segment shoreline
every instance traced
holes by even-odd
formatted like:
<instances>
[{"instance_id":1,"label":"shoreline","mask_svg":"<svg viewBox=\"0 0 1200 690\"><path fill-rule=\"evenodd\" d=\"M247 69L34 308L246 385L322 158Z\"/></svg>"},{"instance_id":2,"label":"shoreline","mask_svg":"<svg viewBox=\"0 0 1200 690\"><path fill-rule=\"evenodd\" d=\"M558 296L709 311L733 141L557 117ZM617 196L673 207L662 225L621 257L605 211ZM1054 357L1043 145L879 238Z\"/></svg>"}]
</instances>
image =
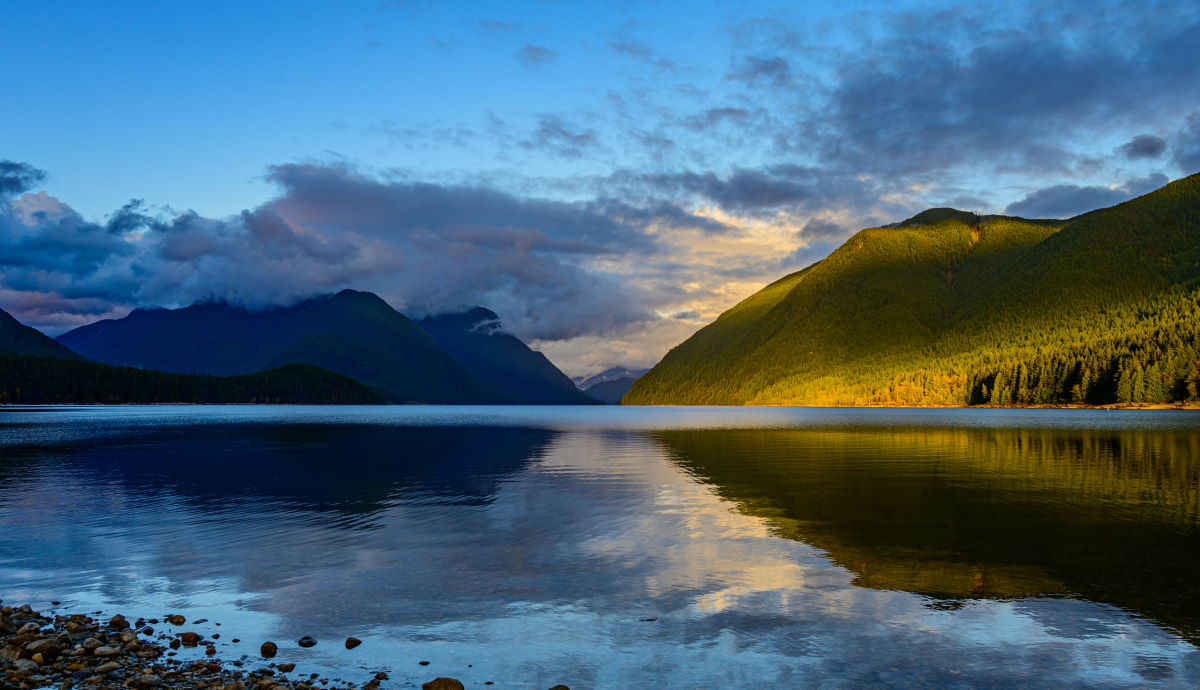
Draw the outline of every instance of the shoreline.
<instances>
[{"instance_id":1,"label":"shoreline","mask_svg":"<svg viewBox=\"0 0 1200 690\"><path fill-rule=\"evenodd\" d=\"M1014 405L919 405L915 404L903 405L868 404L862 405L782 405L760 404L720 405L683 405L670 403L638 405L576 405L458 404L402 403L192 403L188 402L124 403L67 402L53 403L0 403L0 410L28 408L83 407L211 407L219 406L262 407L389 407L437 406L454 407L625 407L695 407L699 408L722 407L768 408L857 409L953 409L1026 410L1043 409L1066 410L1099 410L1200 411L1200 400L1158 403L1114 403L1102 405L1060 404L1047 403Z\"/></svg>"},{"instance_id":2,"label":"shoreline","mask_svg":"<svg viewBox=\"0 0 1200 690\"><path fill-rule=\"evenodd\" d=\"M258 656L223 657L217 649L223 635L239 642L231 632L218 629L221 624L202 619L190 622L177 613L131 621L121 614L89 613L41 612L25 604L0 606L0 689L30 690L34 688L163 689L168 688L208 690L323 690L336 688L378 690L391 676L384 670L361 672L368 677L355 681L328 677L298 669L298 664L273 661L281 645L271 640L262 640ZM421 683L423 690L465 690L462 681L441 677ZM315 646L318 641L306 637L286 645L304 648ZM347 651L358 647L362 642L350 636L343 643ZM393 686L413 686L415 681L397 679ZM550 690L570 690L561 684Z\"/></svg>"}]
</instances>

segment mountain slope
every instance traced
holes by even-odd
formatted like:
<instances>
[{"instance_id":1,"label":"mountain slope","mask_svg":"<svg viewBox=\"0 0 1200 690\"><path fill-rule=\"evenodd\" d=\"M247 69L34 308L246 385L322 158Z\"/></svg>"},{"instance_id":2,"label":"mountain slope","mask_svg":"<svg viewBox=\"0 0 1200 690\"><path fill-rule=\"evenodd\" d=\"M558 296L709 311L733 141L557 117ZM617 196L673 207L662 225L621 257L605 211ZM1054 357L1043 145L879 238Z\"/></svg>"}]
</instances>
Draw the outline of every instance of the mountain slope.
<instances>
[{"instance_id":1,"label":"mountain slope","mask_svg":"<svg viewBox=\"0 0 1200 690\"><path fill-rule=\"evenodd\" d=\"M187 374L176 374L126 367L117 367L80 360L41 356L0 354L0 403L19 404L150 403L270 403L309 404L377 404L385 400L380 392L345 376L309 365L294 364L254 374L227 377Z\"/></svg>"},{"instance_id":2,"label":"mountain slope","mask_svg":"<svg viewBox=\"0 0 1200 690\"><path fill-rule=\"evenodd\" d=\"M58 341L88 358L111 365L122 365L179 373L230 375L251 374L294 362L319 366L383 390L393 402L496 402L496 394L467 371L461 363L440 348L429 335L373 293L345 290L335 295L313 299L288 307L255 312L221 303L203 303L180 309L137 310L123 319L103 321L76 329L61 336Z\"/></svg>"},{"instance_id":3,"label":"mountain slope","mask_svg":"<svg viewBox=\"0 0 1200 690\"><path fill-rule=\"evenodd\" d=\"M467 369L483 383L496 391L502 401L519 404L596 404L596 400L578 390L572 381L541 353L532 350L516 337L503 332L497 314L481 307L476 307L464 312L431 316L416 322L444 349L459 359Z\"/></svg>"},{"instance_id":4,"label":"mountain slope","mask_svg":"<svg viewBox=\"0 0 1200 690\"><path fill-rule=\"evenodd\" d=\"M623 402L647 404L971 404L1092 403L1194 399L1200 380L1197 327L1200 322L1200 176L1191 176L1140 198L1063 222L974 215L938 208L891 227L864 229L821 262L778 281L733 308L672 351L631 389Z\"/></svg>"},{"instance_id":5,"label":"mountain slope","mask_svg":"<svg viewBox=\"0 0 1200 690\"><path fill-rule=\"evenodd\" d=\"M637 379L633 377L623 377L599 382L585 389L584 392L596 399L607 404L620 404L622 398L630 389Z\"/></svg>"},{"instance_id":6,"label":"mountain slope","mask_svg":"<svg viewBox=\"0 0 1200 690\"><path fill-rule=\"evenodd\" d=\"M31 327L22 324L5 311L0 310L0 354L28 355L46 357L52 357L72 359L78 359L78 355L65 346Z\"/></svg>"}]
</instances>

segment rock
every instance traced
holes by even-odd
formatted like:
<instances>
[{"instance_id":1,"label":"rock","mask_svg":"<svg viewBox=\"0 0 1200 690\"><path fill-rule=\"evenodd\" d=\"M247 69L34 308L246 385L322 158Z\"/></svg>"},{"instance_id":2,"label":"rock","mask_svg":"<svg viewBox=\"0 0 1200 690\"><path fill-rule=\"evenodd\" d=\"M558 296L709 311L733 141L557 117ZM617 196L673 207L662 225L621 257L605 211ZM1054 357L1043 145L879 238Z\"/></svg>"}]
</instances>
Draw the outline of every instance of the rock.
<instances>
[{"instance_id":1,"label":"rock","mask_svg":"<svg viewBox=\"0 0 1200 690\"><path fill-rule=\"evenodd\" d=\"M224 686L223 690L246 690L246 685L243 681L239 680L234 680Z\"/></svg>"},{"instance_id":2,"label":"rock","mask_svg":"<svg viewBox=\"0 0 1200 690\"><path fill-rule=\"evenodd\" d=\"M180 626L186 623L186 619L184 616L176 614L166 616L164 620L168 623L174 626Z\"/></svg>"},{"instance_id":3,"label":"rock","mask_svg":"<svg viewBox=\"0 0 1200 690\"><path fill-rule=\"evenodd\" d=\"M41 631L41 626L34 622L28 622L21 626L17 631L17 635L25 635L36 634Z\"/></svg>"},{"instance_id":4,"label":"rock","mask_svg":"<svg viewBox=\"0 0 1200 690\"><path fill-rule=\"evenodd\" d=\"M13 668L16 670L21 672L34 673L40 669L40 665L36 662L30 659L18 659L13 662Z\"/></svg>"},{"instance_id":5,"label":"rock","mask_svg":"<svg viewBox=\"0 0 1200 690\"><path fill-rule=\"evenodd\" d=\"M263 643L260 649L261 655L265 658L272 658L276 655L278 648L274 642L268 641Z\"/></svg>"},{"instance_id":6,"label":"rock","mask_svg":"<svg viewBox=\"0 0 1200 690\"><path fill-rule=\"evenodd\" d=\"M168 645L171 649L179 649L181 645L180 639L171 639Z\"/></svg>"},{"instance_id":7,"label":"rock","mask_svg":"<svg viewBox=\"0 0 1200 690\"><path fill-rule=\"evenodd\" d=\"M115 630L124 630L130 627L130 625L123 615L117 614L110 619L108 623L108 628Z\"/></svg>"},{"instance_id":8,"label":"rock","mask_svg":"<svg viewBox=\"0 0 1200 690\"><path fill-rule=\"evenodd\" d=\"M137 640L137 633L132 630L124 630L120 633L119 638L122 643L128 643Z\"/></svg>"},{"instance_id":9,"label":"rock","mask_svg":"<svg viewBox=\"0 0 1200 690\"><path fill-rule=\"evenodd\" d=\"M297 643L300 647L309 648L314 646L317 644L317 640L311 637L306 635L299 639Z\"/></svg>"},{"instance_id":10,"label":"rock","mask_svg":"<svg viewBox=\"0 0 1200 690\"><path fill-rule=\"evenodd\" d=\"M100 657L106 657L115 656L119 654L121 650L119 648L111 646L99 646L92 651L93 655Z\"/></svg>"},{"instance_id":11,"label":"rock","mask_svg":"<svg viewBox=\"0 0 1200 690\"><path fill-rule=\"evenodd\" d=\"M25 644L25 651L32 655L40 654L46 658L52 658L58 655L61 650L61 647L56 639L50 638L45 638Z\"/></svg>"},{"instance_id":12,"label":"rock","mask_svg":"<svg viewBox=\"0 0 1200 690\"><path fill-rule=\"evenodd\" d=\"M295 663L286 663L284 664L280 664L277 666L278 670L284 673L292 672L295 668Z\"/></svg>"},{"instance_id":13,"label":"rock","mask_svg":"<svg viewBox=\"0 0 1200 690\"><path fill-rule=\"evenodd\" d=\"M163 682L159 676L152 674L144 674L136 682L137 687L146 688L152 688L162 686Z\"/></svg>"},{"instance_id":14,"label":"rock","mask_svg":"<svg viewBox=\"0 0 1200 690\"><path fill-rule=\"evenodd\" d=\"M430 662L426 660L418 661L419 665L425 666L430 665Z\"/></svg>"},{"instance_id":15,"label":"rock","mask_svg":"<svg viewBox=\"0 0 1200 690\"><path fill-rule=\"evenodd\" d=\"M455 679L441 677L433 680L422 685L422 690L465 690L464 685L459 681Z\"/></svg>"},{"instance_id":16,"label":"rock","mask_svg":"<svg viewBox=\"0 0 1200 690\"><path fill-rule=\"evenodd\" d=\"M373 676L377 680L389 680L389 675L385 672L378 672Z\"/></svg>"},{"instance_id":17,"label":"rock","mask_svg":"<svg viewBox=\"0 0 1200 690\"><path fill-rule=\"evenodd\" d=\"M102 643L98 639L94 638L86 638L80 645L86 650L93 650L102 646Z\"/></svg>"},{"instance_id":18,"label":"rock","mask_svg":"<svg viewBox=\"0 0 1200 690\"><path fill-rule=\"evenodd\" d=\"M196 632L189 631L178 634L178 636L181 642L184 646L193 647L198 645L204 637Z\"/></svg>"},{"instance_id":19,"label":"rock","mask_svg":"<svg viewBox=\"0 0 1200 690\"><path fill-rule=\"evenodd\" d=\"M552 687L550 690L570 690L569 686L564 685L560 684Z\"/></svg>"},{"instance_id":20,"label":"rock","mask_svg":"<svg viewBox=\"0 0 1200 690\"><path fill-rule=\"evenodd\" d=\"M206 647L205 654L209 656L214 656L217 651L215 646L210 645Z\"/></svg>"},{"instance_id":21,"label":"rock","mask_svg":"<svg viewBox=\"0 0 1200 690\"><path fill-rule=\"evenodd\" d=\"M108 662L92 668L92 672L97 675L104 674L120 669L120 664L113 662Z\"/></svg>"},{"instance_id":22,"label":"rock","mask_svg":"<svg viewBox=\"0 0 1200 690\"><path fill-rule=\"evenodd\" d=\"M362 641L357 638L353 637L348 637L345 641L345 649L353 649L362 644Z\"/></svg>"}]
</instances>

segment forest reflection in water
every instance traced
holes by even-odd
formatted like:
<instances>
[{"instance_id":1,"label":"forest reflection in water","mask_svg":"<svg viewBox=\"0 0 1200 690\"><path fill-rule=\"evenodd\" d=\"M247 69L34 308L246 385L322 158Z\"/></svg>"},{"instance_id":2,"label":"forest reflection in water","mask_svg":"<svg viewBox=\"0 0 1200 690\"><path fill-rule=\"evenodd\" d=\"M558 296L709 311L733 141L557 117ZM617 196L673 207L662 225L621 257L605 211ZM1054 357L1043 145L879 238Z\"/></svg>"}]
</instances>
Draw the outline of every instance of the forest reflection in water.
<instances>
[{"instance_id":1,"label":"forest reflection in water","mask_svg":"<svg viewBox=\"0 0 1200 690\"><path fill-rule=\"evenodd\" d=\"M920 592L950 607L959 599L1077 596L1122 607L1172 627L1194 642L1200 641L1200 517L1200 430L1182 431L1024 429L904 428L892 429L830 428L814 429L667 430L653 433L679 464L748 514L765 519L779 536L800 540L822 549L836 563L854 572L856 586Z\"/></svg>"}]
</instances>

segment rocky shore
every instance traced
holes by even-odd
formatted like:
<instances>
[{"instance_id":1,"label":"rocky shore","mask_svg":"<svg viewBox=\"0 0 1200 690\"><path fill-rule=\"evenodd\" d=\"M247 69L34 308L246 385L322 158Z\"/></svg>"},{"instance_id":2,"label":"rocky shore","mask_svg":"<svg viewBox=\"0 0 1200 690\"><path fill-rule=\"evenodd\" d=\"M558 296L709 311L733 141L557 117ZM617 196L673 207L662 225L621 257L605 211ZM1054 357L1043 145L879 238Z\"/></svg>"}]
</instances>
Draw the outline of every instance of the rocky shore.
<instances>
[{"instance_id":1,"label":"rocky shore","mask_svg":"<svg viewBox=\"0 0 1200 690\"><path fill-rule=\"evenodd\" d=\"M327 678L315 673L299 673L295 663L275 663L278 645L267 639L260 644L260 658L221 659L216 646L224 632L199 632L206 620L195 621L189 626L184 616L169 614L159 618L129 620L123 615L94 618L95 614L40 612L28 605L0 607L0 690L30 690L36 688L158 689L183 688L202 690L323 690L327 688L356 688L376 690L384 687L390 676L381 670L358 682ZM436 678L422 684L423 690L464 690L464 684L453 678ZM318 641L306 636L296 642L301 647L313 647ZM345 649L354 649L362 642L351 636L344 641ZM561 684L550 690L570 690Z\"/></svg>"}]
</instances>

